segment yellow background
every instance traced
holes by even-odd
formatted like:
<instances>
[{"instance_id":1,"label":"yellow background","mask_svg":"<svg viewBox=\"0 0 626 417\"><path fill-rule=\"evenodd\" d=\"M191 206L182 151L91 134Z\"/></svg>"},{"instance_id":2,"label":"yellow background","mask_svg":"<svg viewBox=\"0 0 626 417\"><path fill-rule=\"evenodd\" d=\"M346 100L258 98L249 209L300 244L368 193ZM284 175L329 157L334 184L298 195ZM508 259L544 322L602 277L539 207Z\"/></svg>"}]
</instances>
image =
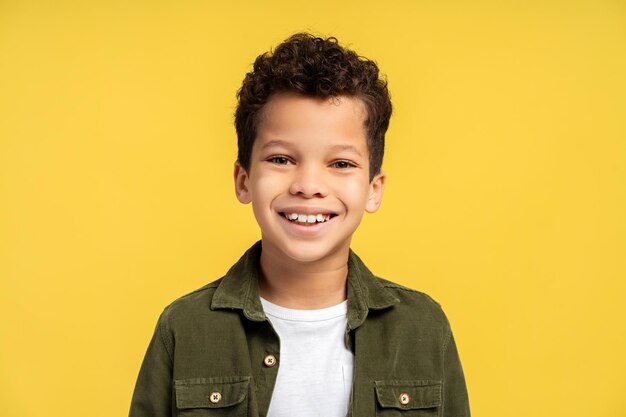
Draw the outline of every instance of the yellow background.
<instances>
[{"instance_id":1,"label":"yellow background","mask_svg":"<svg viewBox=\"0 0 626 417\"><path fill-rule=\"evenodd\" d=\"M442 304L452 323L466 375L474 417L626 416L626 167L626 7L623 1L407 2L358 1L194 2L38 2L6 0L0 3L0 407L5 416L126 416L137 373L159 313L172 300L221 276L260 235L249 207L236 202L231 179L237 141L232 123L236 91L255 57L300 29L338 37L342 43L377 61L388 78L395 110L388 135L385 163L389 181L381 211L366 217L352 245L376 274L429 293Z\"/></svg>"}]
</instances>

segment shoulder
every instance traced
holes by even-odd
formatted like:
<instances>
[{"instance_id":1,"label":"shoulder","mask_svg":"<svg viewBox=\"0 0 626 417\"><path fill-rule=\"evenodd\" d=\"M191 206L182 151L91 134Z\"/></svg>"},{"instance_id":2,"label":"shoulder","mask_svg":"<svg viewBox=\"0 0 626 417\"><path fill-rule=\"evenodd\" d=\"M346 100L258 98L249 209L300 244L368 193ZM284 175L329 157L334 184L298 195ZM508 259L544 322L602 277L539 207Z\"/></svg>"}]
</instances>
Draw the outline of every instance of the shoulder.
<instances>
[{"instance_id":1,"label":"shoulder","mask_svg":"<svg viewBox=\"0 0 626 417\"><path fill-rule=\"evenodd\" d=\"M192 291L177 298L167 305L164 308L159 319L161 326L170 327L178 321L184 321L189 319L194 316L207 314L211 312L210 307L213 296L220 283L224 277L218 279Z\"/></svg>"},{"instance_id":2,"label":"shoulder","mask_svg":"<svg viewBox=\"0 0 626 417\"><path fill-rule=\"evenodd\" d=\"M426 293L417 290L377 276L375 280L400 301L394 305L394 310L405 316L413 317L417 320L421 321L425 321L445 327L449 327L449 323L447 318L440 303Z\"/></svg>"}]
</instances>

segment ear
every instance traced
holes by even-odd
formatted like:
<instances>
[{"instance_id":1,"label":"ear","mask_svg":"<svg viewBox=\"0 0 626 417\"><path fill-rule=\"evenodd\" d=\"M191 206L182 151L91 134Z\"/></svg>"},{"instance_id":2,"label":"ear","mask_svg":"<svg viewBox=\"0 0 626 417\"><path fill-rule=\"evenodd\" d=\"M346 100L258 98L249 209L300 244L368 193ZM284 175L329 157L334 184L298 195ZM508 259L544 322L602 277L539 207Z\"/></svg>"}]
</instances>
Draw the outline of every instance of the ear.
<instances>
[{"instance_id":1,"label":"ear","mask_svg":"<svg viewBox=\"0 0 626 417\"><path fill-rule=\"evenodd\" d=\"M234 173L235 191L237 199L242 203L247 204L251 202L250 192L248 188L248 174L238 161L235 161L234 168Z\"/></svg>"},{"instance_id":2,"label":"ear","mask_svg":"<svg viewBox=\"0 0 626 417\"><path fill-rule=\"evenodd\" d=\"M370 183L369 188L369 193L365 208L366 211L370 213L377 211L381 204L386 180L386 175L382 169L379 173L374 177Z\"/></svg>"}]
</instances>

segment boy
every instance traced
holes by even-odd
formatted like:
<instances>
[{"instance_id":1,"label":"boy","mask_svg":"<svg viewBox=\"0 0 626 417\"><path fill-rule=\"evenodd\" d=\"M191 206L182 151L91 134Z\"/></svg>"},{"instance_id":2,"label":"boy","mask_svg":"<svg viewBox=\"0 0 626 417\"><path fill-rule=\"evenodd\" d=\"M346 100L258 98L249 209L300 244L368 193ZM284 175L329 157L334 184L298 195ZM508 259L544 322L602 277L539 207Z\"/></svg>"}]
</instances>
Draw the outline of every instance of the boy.
<instances>
[{"instance_id":1,"label":"boy","mask_svg":"<svg viewBox=\"0 0 626 417\"><path fill-rule=\"evenodd\" d=\"M262 236L222 278L176 300L163 310L141 368L130 409L130 417L201 416L341 417L394 416L470 416L463 373L449 324L439 305L427 295L374 276L350 248L351 239L365 211L375 212L381 203L386 176L381 169L385 136L392 110L386 83L379 78L377 65L339 46L335 38L321 39L302 32L289 38L272 53L259 56L239 92L235 121L239 148L234 170L236 196L241 203L251 203Z\"/></svg>"}]
</instances>

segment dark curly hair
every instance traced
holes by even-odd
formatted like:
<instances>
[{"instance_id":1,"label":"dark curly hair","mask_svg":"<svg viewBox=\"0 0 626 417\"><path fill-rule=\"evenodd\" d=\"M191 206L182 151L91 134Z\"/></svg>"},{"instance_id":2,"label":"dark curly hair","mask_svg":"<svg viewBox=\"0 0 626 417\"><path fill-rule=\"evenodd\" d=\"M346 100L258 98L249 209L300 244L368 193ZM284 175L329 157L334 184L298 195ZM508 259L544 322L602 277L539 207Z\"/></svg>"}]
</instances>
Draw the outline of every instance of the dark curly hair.
<instances>
[{"instance_id":1,"label":"dark curly hair","mask_svg":"<svg viewBox=\"0 0 626 417\"><path fill-rule=\"evenodd\" d=\"M238 138L238 161L245 170L249 172L252 149L257 133L257 129L261 111L272 95L279 92L295 92L306 96L323 98L344 95L358 98L362 100L367 110L367 117L365 124L369 154L369 175L370 181L380 172L384 151L384 141L392 111L392 106L386 80L380 79L378 67L374 61L359 56L354 52L339 45L336 37L320 38L308 33L296 33L279 45L273 52L265 52L257 57L253 66L253 71L246 74L242 86L237 93L238 104L235 114L235 126Z\"/></svg>"}]
</instances>

